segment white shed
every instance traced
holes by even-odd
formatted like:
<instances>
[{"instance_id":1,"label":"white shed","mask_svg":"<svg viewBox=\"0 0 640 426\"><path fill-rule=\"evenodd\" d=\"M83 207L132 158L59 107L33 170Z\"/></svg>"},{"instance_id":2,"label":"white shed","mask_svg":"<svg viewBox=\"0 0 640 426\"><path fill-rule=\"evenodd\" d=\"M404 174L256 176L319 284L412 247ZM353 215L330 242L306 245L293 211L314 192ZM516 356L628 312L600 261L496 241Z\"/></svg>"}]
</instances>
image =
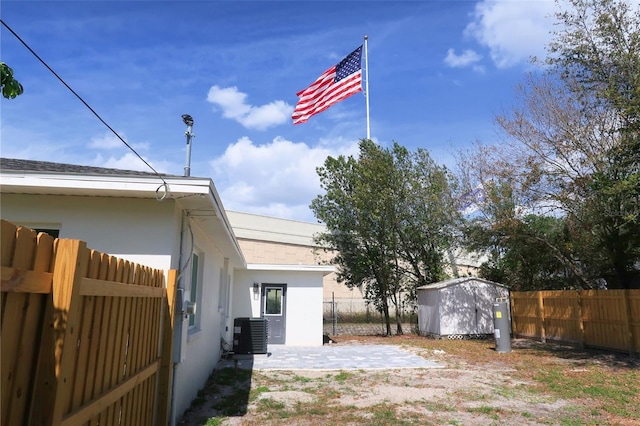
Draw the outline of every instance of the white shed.
<instances>
[{"instance_id":1,"label":"white shed","mask_svg":"<svg viewBox=\"0 0 640 426\"><path fill-rule=\"evenodd\" d=\"M419 331L421 335L437 337L473 337L494 334L493 316L493 303L500 298L509 298L509 290L504 285L475 277L465 277L447 280L417 288Z\"/></svg>"}]
</instances>

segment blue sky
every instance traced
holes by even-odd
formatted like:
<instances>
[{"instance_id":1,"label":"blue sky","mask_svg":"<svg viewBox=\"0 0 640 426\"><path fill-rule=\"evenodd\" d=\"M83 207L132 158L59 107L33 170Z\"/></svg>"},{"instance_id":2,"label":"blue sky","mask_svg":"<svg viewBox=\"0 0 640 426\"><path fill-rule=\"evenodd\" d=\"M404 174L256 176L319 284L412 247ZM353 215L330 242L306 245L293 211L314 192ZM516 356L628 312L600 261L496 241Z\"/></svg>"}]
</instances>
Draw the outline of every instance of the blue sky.
<instances>
[{"instance_id":1,"label":"blue sky","mask_svg":"<svg viewBox=\"0 0 640 426\"><path fill-rule=\"evenodd\" d=\"M552 0L474 1L127 1L2 1L2 19L159 172L183 175L186 143L181 115L187 113L194 117L191 176L211 177L227 209L308 221L315 220L308 204L321 191L315 169L329 156L356 154L358 140L366 136L365 96L359 93L295 127L289 118L298 99L295 94L361 44L368 34L371 138L385 147L396 141L410 149L427 148L436 161L453 168L455 152L467 149L477 140L487 143L496 141L495 115L508 109L514 102L514 87L531 69L530 56L544 56L554 21L555 4ZM8 63L26 90L22 96L1 103L1 155L7 157L140 170L149 170L120 141L3 27L1 34L2 61Z\"/></svg>"}]
</instances>

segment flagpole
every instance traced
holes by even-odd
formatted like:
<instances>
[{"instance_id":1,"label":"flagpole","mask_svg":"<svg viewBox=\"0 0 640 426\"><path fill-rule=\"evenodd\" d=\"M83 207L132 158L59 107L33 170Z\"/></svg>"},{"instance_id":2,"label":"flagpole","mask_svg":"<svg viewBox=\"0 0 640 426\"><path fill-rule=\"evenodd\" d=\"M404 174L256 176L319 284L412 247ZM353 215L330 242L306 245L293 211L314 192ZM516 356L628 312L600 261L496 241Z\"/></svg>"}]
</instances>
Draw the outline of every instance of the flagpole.
<instances>
[{"instance_id":1,"label":"flagpole","mask_svg":"<svg viewBox=\"0 0 640 426\"><path fill-rule=\"evenodd\" d=\"M369 86L368 63L368 37L366 34L364 37L365 65L365 85L366 107L366 131L367 139L370 139L370 125L369 102Z\"/></svg>"}]
</instances>

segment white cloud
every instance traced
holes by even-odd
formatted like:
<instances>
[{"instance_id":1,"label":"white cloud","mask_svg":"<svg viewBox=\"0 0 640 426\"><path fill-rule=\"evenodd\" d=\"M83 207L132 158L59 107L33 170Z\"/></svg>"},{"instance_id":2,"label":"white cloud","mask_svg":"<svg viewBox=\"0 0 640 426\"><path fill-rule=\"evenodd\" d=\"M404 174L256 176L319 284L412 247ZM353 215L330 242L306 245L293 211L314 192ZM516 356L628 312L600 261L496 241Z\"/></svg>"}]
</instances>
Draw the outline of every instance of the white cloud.
<instances>
[{"instance_id":1,"label":"white cloud","mask_svg":"<svg viewBox=\"0 0 640 426\"><path fill-rule=\"evenodd\" d=\"M326 143L313 147L303 143L292 142L279 137L266 144L255 144L245 136L229 146L224 153L210 162L214 182L219 189L224 205L228 209L302 220L313 221L313 215L308 206L314 198L322 192L316 171L316 167L323 165L327 156L356 155L358 151L358 141L341 141L331 144Z\"/></svg>"},{"instance_id":2,"label":"white cloud","mask_svg":"<svg viewBox=\"0 0 640 426\"><path fill-rule=\"evenodd\" d=\"M453 68L462 68L471 66L473 70L484 74L485 70L484 66L477 64L482 58L482 56L473 50L469 49L465 50L459 56L455 53L454 49L449 49L446 56L444 60L445 64Z\"/></svg>"},{"instance_id":3,"label":"white cloud","mask_svg":"<svg viewBox=\"0 0 640 426\"><path fill-rule=\"evenodd\" d=\"M542 57L546 56L545 47L551 39L551 33L555 19L553 15L556 10L555 2L550 0L532 1L497 1L484 0L476 5L472 21L465 30L465 34L471 37L483 46L489 49L491 58L498 68L505 68L526 62L533 56Z\"/></svg>"},{"instance_id":4,"label":"white cloud","mask_svg":"<svg viewBox=\"0 0 640 426\"><path fill-rule=\"evenodd\" d=\"M132 170L153 173L153 171L139 158L133 152L127 152L121 157L117 157L111 156L105 159L101 154L96 155L92 163L93 166L126 170ZM158 173L167 173L170 167L170 163L163 161L152 161L147 158L143 157Z\"/></svg>"},{"instance_id":5,"label":"white cloud","mask_svg":"<svg viewBox=\"0 0 640 426\"><path fill-rule=\"evenodd\" d=\"M90 142L87 145L87 147L95 149L103 150L128 149L124 143L116 136L111 132L105 132L104 136L96 136L92 137ZM137 150L147 150L150 145L148 142L138 143L132 143L128 141L124 133L119 133L120 136L133 148Z\"/></svg>"},{"instance_id":6,"label":"white cloud","mask_svg":"<svg viewBox=\"0 0 640 426\"><path fill-rule=\"evenodd\" d=\"M481 60L483 57L476 52L472 50L468 49L464 51L459 55L455 53L454 49L449 49L446 56L444 60L445 64L451 67L456 68L464 67L475 64Z\"/></svg>"},{"instance_id":7,"label":"white cloud","mask_svg":"<svg viewBox=\"0 0 640 426\"><path fill-rule=\"evenodd\" d=\"M235 86L224 88L215 85L210 88L207 98L207 101L219 107L222 111L223 117L235 120L247 128L263 130L273 126L285 123L289 121L294 107L281 100L274 101L268 104L257 106L246 104L247 94L240 92Z\"/></svg>"},{"instance_id":8,"label":"white cloud","mask_svg":"<svg viewBox=\"0 0 640 426\"><path fill-rule=\"evenodd\" d=\"M111 133L105 133L105 135L100 137L96 136L92 137L91 140L87 146L94 149L108 150L121 148L124 146L120 140L116 136Z\"/></svg>"}]
</instances>

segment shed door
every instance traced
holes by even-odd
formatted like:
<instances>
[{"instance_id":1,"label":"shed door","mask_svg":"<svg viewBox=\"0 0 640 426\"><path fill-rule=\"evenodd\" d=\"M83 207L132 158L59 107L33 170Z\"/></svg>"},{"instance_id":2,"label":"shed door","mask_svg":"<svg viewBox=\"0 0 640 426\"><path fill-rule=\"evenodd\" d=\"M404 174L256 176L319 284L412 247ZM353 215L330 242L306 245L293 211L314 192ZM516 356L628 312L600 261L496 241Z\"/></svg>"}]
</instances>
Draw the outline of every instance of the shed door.
<instances>
[{"instance_id":1,"label":"shed door","mask_svg":"<svg viewBox=\"0 0 640 426\"><path fill-rule=\"evenodd\" d=\"M262 289L261 312L261 316L267 319L268 325L268 344L284 344L286 335L286 284L263 284Z\"/></svg>"}]
</instances>

